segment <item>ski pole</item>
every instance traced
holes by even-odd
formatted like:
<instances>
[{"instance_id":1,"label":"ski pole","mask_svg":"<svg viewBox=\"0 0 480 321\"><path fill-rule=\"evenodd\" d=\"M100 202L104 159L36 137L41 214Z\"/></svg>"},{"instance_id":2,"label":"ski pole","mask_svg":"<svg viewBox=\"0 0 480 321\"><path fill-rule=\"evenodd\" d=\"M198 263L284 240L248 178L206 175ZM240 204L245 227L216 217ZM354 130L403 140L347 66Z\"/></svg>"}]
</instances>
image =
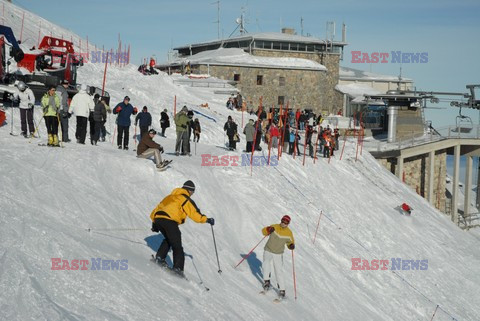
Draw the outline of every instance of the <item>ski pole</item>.
<instances>
[{"instance_id":1,"label":"ski pole","mask_svg":"<svg viewBox=\"0 0 480 321\"><path fill-rule=\"evenodd\" d=\"M35 128L38 128L37 122L35 120L35 115L33 107L32 108L32 117L34 122ZM41 138L39 132L38 134L38 138ZM43 116L42 117L43 119ZM41 122L41 119L40 120Z\"/></svg>"},{"instance_id":2,"label":"ski pole","mask_svg":"<svg viewBox=\"0 0 480 321\"><path fill-rule=\"evenodd\" d=\"M255 249L268 235L264 236L250 251L234 268L234 269L240 265L244 260L248 258Z\"/></svg>"},{"instance_id":3,"label":"ski pole","mask_svg":"<svg viewBox=\"0 0 480 321\"><path fill-rule=\"evenodd\" d=\"M433 321L434 318L436 313L439 306L440 305L437 305L434 312L430 321Z\"/></svg>"},{"instance_id":4,"label":"ski pole","mask_svg":"<svg viewBox=\"0 0 480 321\"><path fill-rule=\"evenodd\" d=\"M137 145L136 140L137 125L135 125L134 134L134 141L135 145Z\"/></svg>"},{"instance_id":5,"label":"ski pole","mask_svg":"<svg viewBox=\"0 0 480 321\"><path fill-rule=\"evenodd\" d=\"M294 294L295 300L297 299L296 286L296 277L295 273L294 256L294 250L292 250L292 262L293 274L294 290Z\"/></svg>"},{"instance_id":6,"label":"ski pole","mask_svg":"<svg viewBox=\"0 0 480 321\"><path fill-rule=\"evenodd\" d=\"M57 114L57 120L58 122L56 128L57 126L57 139L58 139L60 143L59 145L62 147L63 147L63 133L60 126L61 126L60 117L58 112ZM60 138L59 139L58 131L58 127L60 127L60 131L62 134Z\"/></svg>"},{"instance_id":7,"label":"ski pole","mask_svg":"<svg viewBox=\"0 0 480 321\"><path fill-rule=\"evenodd\" d=\"M219 268L218 273L220 273L221 275L222 272L220 268L220 266L218 254L216 243L213 227L213 225L211 225L211 229L213 238L214 246L217 260L218 268Z\"/></svg>"},{"instance_id":8,"label":"ski pole","mask_svg":"<svg viewBox=\"0 0 480 321\"><path fill-rule=\"evenodd\" d=\"M313 243L314 245L316 238L317 232L319 227L321 216L322 218L323 211L321 211L317 225L314 236Z\"/></svg>"},{"instance_id":9,"label":"ski pole","mask_svg":"<svg viewBox=\"0 0 480 321\"><path fill-rule=\"evenodd\" d=\"M38 132L39 133L38 131L40 124L42 120L43 118L44 120L45 114L46 113L43 113L41 118L38 123L38 124L35 129L33 136L30 138L29 142L30 144L33 138L34 138L36 133ZM40 134L39 137L40 139Z\"/></svg>"},{"instance_id":10,"label":"ski pole","mask_svg":"<svg viewBox=\"0 0 480 321\"><path fill-rule=\"evenodd\" d=\"M15 136L13 133L14 115L13 117L13 102L11 108L10 106L11 110L11 128L10 135Z\"/></svg>"}]
</instances>

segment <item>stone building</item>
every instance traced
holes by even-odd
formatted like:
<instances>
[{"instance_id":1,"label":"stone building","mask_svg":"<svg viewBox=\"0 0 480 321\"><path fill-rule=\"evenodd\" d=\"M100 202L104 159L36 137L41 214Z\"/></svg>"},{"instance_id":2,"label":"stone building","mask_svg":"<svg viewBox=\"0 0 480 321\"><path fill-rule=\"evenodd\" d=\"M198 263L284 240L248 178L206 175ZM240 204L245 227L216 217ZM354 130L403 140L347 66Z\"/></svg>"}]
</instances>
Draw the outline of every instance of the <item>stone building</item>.
<instances>
[{"instance_id":1,"label":"stone building","mask_svg":"<svg viewBox=\"0 0 480 321\"><path fill-rule=\"evenodd\" d=\"M244 97L253 102L258 102L262 96L264 106L276 106L289 103L297 108L308 109L325 114L337 113L341 107L343 97L335 88L339 79L339 63L342 58L345 42L333 41L296 35L294 29L284 28L281 33L263 33L245 34L231 38L187 45L175 48L178 53L178 58L170 63L156 66L160 69L167 71L184 70L188 65L188 71L194 73L207 73L215 77L233 81ZM210 63L204 60L199 59L199 54L219 49L238 48L245 52L248 56L246 60L253 63L249 64L228 63L225 59L220 64L210 59ZM312 68L305 68L305 66L316 66ZM261 64L254 64L258 60Z\"/></svg>"}]
</instances>

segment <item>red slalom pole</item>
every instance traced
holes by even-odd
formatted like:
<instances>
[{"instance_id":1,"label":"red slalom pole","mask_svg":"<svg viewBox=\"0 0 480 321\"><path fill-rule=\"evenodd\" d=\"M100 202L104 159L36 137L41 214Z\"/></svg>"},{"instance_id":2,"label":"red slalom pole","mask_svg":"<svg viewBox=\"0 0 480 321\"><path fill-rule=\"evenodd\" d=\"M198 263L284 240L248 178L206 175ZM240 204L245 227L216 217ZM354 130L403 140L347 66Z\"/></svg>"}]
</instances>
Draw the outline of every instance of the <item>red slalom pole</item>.
<instances>
[{"instance_id":1,"label":"red slalom pole","mask_svg":"<svg viewBox=\"0 0 480 321\"><path fill-rule=\"evenodd\" d=\"M106 74L108 63L108 55L107 53L106 58L104 70L103 80L102 89L102 97L104 94L104 92L106 80Z\"/></svg>"},{"instance_id":2,"label":"red slalom pole","mask_svg":"<svg viewBox=\"0 0 480 321\"><path fill-rule=\"evenodd\" d=\"M175 94L174 101L174 115L173 113L174 117L176 116L176 112L177 98Z\"/></svg>"},{"instance_id":3,"label":"red slalom pole","mask_svg":"<svg viewBox=\"0 0 480 321\"><path fill-rule=\"evenodd\" d=\"M323 212L324 211L321 211L318 221L314 236L313 243L314 245L316 238L317 233L319 226L320 222Z\"/></svg>"},{"instance_id":4,"label":"red slalom pole","mask_svg":"<svg viewBox=\"0 0 480 321\"><path fill-rule=\"evenodd\" d=\"M297 299L296 282L295 266L294 261L294 250L292 250L292 264L293 274L294 290L294 295L296 301Z\"/></svg>"},{"instance_id":5,"label":"red slalom pole","mask_svg":"<svg viewBox=\"0 0 480 321\"><path fill-rule=\"evenodd\" d=\"M314 155L314 165L315 163L315 162L317 158L317 147L319 138L321 134L320 129L321 126L320 123L318 125L316 141L315 140Z\"/></svg>"},{"instance_id":6,"label":"red slalom pole","mask_svg":"<svg viewBox=\"0 0 480 321\"><path fill-rule=\"evenodd\" d=\"M248 258L255 249L268 235L264 236L250 251L234 268L234 269L240 265L244 260Z\"/></svg>"}]
</instances>

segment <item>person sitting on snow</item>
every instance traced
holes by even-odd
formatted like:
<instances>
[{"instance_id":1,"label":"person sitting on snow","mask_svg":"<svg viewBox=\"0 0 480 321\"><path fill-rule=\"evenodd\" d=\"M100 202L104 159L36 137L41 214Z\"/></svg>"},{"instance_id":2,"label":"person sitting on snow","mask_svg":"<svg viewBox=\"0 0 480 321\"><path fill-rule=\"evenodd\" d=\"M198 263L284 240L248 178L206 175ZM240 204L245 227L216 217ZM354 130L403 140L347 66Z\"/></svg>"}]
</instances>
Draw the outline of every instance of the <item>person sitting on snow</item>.
<instances>
[{"instance_id":1,"label":"person sitting on snow","mask_svg":"<svg viewBox=\"0 0 480 321\"><path fill-rule=\"evenodd\" d=\"M169 161L163 161L160 154L164 151L162 146L154 141L153 142L153 137L155 137L156 133L155 129L150 129L147 134L144 135L138 145L137 150L137 158L149 158L154 155L154 160L158 169L162 168L169 164Z\"/></svg>"}]
</instances>

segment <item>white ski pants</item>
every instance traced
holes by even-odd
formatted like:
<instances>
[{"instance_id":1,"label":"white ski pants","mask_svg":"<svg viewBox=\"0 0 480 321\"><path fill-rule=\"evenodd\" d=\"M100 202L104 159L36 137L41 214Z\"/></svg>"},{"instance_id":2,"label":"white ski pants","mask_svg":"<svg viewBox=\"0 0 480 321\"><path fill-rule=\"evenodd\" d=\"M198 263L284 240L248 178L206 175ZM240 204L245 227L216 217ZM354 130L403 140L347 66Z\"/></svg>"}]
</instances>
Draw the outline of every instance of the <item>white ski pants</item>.
<instances>
[{"instance_id":1,"label":"white ski pants","mask_svg":"<svg viewBox=\"0 0 480 321\"><path fill-rule=\"evenodd\" d=\"M264 280L270 280L270 276L272 271L272 265L274 271L279 290L285 290L285 286L283 268L283 254L275 254L268 251L264 251L263 263L262 267L263 271L263 276ZM273 284L275 283L271 282L273 286Z\"/></svg>"}]
</instances>

